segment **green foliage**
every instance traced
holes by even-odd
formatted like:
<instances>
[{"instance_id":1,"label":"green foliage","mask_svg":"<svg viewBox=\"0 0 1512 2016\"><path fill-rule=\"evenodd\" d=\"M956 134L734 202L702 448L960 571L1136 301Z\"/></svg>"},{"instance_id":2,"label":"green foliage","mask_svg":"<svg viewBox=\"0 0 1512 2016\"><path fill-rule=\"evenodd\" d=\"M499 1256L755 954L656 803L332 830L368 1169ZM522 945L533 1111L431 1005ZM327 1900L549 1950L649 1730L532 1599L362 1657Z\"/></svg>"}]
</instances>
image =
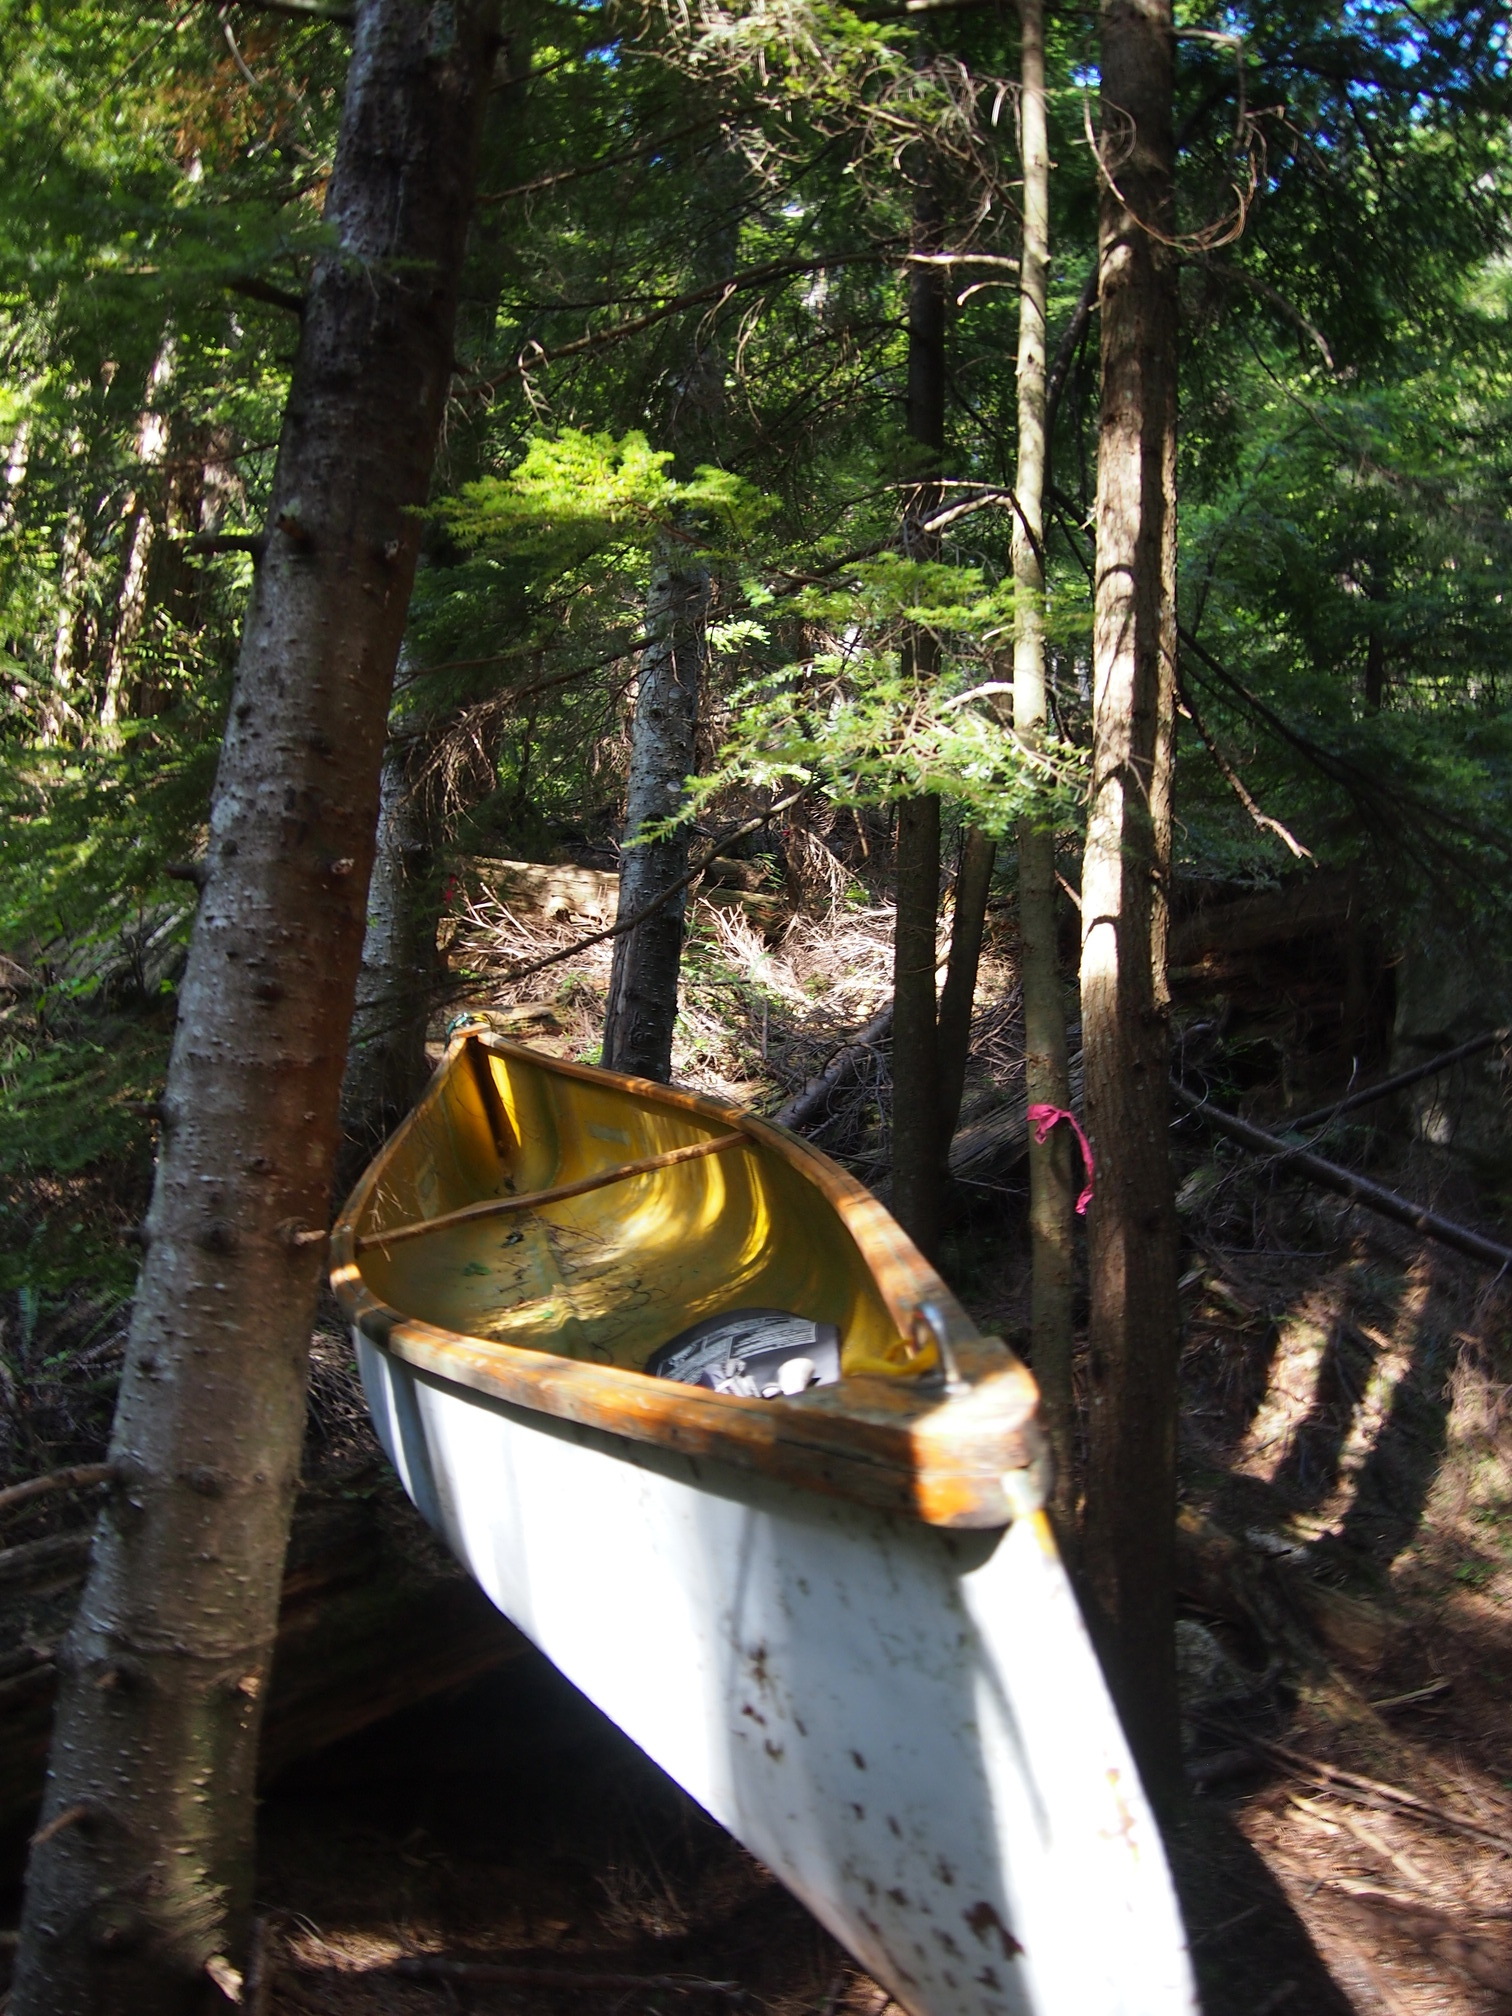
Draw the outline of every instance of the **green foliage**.
<instances>
[{"instance_id":1,"label":"green foliage","mask_svg":"<svg viewBox=\"0 0 1512 2016\"><path fill-rule=\"evenodd\" d=\"M975 823L1000 838L1025 817L1046 824L1074 823L1084 794L1085 751L1050 738L1038 749L1027 748L982 702L1004 691L998 681L970 687L959 674L922 679L903 670L895 654L820 657L783 681L760 681L733 694L730 709L741 725L713 770L693 782L684 818L696 817L712 797L736 784L779 793L797 786L819 789L841 805L879 805L933 791L958 803Z\"/></svg>"},{"instance_id":2,"label":"green foliage","mask_svg":"<svg viewBox=\"0 0 1512 2016\"><path fill-rule=\"evenodd\" d=\"M29 1034L0 1029L0 1290L27 1289L47 1295L62 1294L80 1282L106 1298L128 1294L136 1273L135 1251L122 1236L145 1207L150 1182L152 1145L150 1124L130 1108L157 1096L166 1062L170 1028L161 1018L117 1017L87 1027L75 1023L64 1032L35 1028Z\"/></svg>"},{"instance_id":3,"label":"green foliage","mask_svg":"<svg viewBox=\"0 0 1512 2016\"><path fill-rule=\"evenodd\" d=\"M770 511L772 504L737 474L701 464L687 481L671 475L672 449L653 450L642 430L631 430L622 436L568 429L555 436L535 435L517 466L504 476L481 478L465 486L458 499L439 502L434 515L458 539L476 550L500 549L534 562L542 572L562 574L613 553L647 551L657 534L674 537L699 553L714 554L725 546L743 547Z\"/></svg>"}]
</instances>

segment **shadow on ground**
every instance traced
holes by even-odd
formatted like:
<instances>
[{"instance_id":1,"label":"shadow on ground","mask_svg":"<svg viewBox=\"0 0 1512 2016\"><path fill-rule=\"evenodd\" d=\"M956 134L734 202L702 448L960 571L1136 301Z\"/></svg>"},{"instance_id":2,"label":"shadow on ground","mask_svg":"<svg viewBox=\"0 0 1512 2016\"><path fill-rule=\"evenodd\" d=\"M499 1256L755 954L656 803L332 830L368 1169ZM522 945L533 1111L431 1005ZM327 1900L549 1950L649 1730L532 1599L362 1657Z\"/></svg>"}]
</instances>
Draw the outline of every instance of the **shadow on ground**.
<instances>
[{"instance_id":1,"label":"shadow on ground","mask_svg":"<svg viewBox=\"0 0 1512 2016\"><path fill-rule=\"evenodd\" d=\"M738 1985L748 2005L783 2016L880 2016L887 1999L784 1889L537 1655L529 1654L444 1704L413 1710L278 1781L263 1804L259 1898L280 1956L271 2009L278 2016L336 2016L455 2007L460 1994L479 2010L525 2006L563 2016L719 2011L732 2005L719 1991L669 1995L654 1986L592 1990L400 1979L393 1964L405 1954L445 1954L525 1967L575 1969L645 1977L682 1975ZM1217 1806L1195 1803L1173 1836L1173 1852L1203 1987L1205 2016L1350 2016L1302 1926L1262 1861Z\"/></svg>"}]
</instances>

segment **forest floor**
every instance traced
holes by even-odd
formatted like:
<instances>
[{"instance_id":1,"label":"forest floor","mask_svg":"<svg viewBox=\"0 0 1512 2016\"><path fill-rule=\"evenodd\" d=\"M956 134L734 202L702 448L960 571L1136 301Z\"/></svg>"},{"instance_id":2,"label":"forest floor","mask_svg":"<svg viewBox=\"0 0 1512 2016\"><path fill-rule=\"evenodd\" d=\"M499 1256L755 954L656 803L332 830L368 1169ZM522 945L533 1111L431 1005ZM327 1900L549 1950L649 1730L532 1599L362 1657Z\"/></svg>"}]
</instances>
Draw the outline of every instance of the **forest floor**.
<instances>
[{"instance_id":1,"label":"forest floor","mask_svg":"<svg viewBox=\"0 0 1512 2016\"><path fill-rule=\"evenodd\" d=\"M1183 1134L1182 1684L1193 1796L1169 1838L1208 2016L1510 2016L1512 1973L1512 1291L1470 1266ZM784 1890L532 1652L458 1694L419 1705L285 1773L263 1801L259 1887L265 2010L278 2016L526 2009L557 2016L698 2016L731 2008L773 2016L882 2016L888 2001ZM769 1106L796 1089L888 993L887 912L837 908L770 943L742 912L698 908L677 1069L685 1083ZM521 918L479 902L452 946L454 968L517 1031L569 1055L593 1050L609 948L509 991L499 973L568 941L582 925ZM1025 1317L1022 1172L1006 1154L967 1190L944 1269L980 1321L1021 1344ZM1017 1060L1011 944L989 948L970 1097L980 1113L1011 1099ZM836 1099L820 1142L874 1176L885 1144L886 1054ZM1447 1159L1421 1147L1386 1154L1376 1142L1374 1174L1469 1218L1477 1199ZM57 1459L80 1461L79 1414L56 1402L76 1435ZM326 1405L344 1409L326 1347ZM0 1925L13 1924L14 1894L0 1896Z\"/></svg>"}]
</instances>

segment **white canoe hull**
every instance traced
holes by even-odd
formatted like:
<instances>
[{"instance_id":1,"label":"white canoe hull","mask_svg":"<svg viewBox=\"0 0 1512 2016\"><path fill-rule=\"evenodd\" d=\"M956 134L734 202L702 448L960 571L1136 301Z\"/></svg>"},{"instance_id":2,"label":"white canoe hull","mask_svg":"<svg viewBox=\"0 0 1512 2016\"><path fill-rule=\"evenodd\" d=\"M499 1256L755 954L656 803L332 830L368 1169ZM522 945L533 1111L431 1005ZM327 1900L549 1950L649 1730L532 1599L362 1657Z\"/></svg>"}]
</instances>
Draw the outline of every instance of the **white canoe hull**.
<instances>
[{"instance_id":1,"label":"white canoe hull","mask_svg":"<svg viewBox=\"0 0 1512 2016\"><path fill-rule=\"evenodd\" d=\"M407 1492L496 1604L580 1690L785 1883L912 2016L1191 2016L1196 2007L1181 1925L1158 1836L1042 1513L1000 1532L950 1532L510 1406L394 1359L355 1333L372 1417Z\"/></svg>"}]
</instances>

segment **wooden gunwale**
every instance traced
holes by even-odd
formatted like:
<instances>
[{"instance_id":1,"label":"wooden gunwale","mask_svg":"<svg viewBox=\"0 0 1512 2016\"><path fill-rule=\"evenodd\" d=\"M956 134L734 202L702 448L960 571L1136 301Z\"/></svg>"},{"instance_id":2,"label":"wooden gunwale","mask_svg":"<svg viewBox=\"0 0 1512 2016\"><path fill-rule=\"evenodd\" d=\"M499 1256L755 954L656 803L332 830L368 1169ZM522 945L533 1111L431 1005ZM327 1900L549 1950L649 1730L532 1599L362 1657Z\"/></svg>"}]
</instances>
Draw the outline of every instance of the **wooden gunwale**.
<instances>
[{"instance_id":1,"label":"wooden gunwale","mask_svg":"<svg viewBox=\"0 0 1512 2016\"><path fill-rule=\"evenodd\" d=\"M981 1338L962 1318L950 1321L950 1346L972 1387L958 1396L943 1398L937 1380L855 1376L793 1399L751 1400L443 1329L381 1301L363 1279L355 1229L388 1163L399 1154L465 1045L524 1060L530 1068L623 1091L722 1125L793 1165L828 1200L859 1246L901 1336L907 1337L932 1291L954 1307L936 1276L867 1191L796 1137L700 1095L552 1058L497 1037L457 1038L418 1105L366 1171L331 1233L331 1283L350 1321L375 1345L434 1377L558 1419L696 1458L704 1457L947 1528L1001 1528L1014 1514L1002 1478L1040 1461L1044 1444L1035 1420L1038 1393L1026 1368L997 1340Z\"/></svg>"},{"instance_id":2,"label":"wooden gunwale","mask_svg":"<svg viewBox=\"0 0 1512 2016\"><path fill-rule=\"evenodd\" d=\"M687 1145L606 1169L571 1183L478 1203L354 1239L354 1252L387 1247L436 1231L483 1219L528 1210L582 1196L626 1180L734 1148L751 1146L750 1137L743 1132L732 1132L724 1136Z\"/></svg>"}]
</instances>

